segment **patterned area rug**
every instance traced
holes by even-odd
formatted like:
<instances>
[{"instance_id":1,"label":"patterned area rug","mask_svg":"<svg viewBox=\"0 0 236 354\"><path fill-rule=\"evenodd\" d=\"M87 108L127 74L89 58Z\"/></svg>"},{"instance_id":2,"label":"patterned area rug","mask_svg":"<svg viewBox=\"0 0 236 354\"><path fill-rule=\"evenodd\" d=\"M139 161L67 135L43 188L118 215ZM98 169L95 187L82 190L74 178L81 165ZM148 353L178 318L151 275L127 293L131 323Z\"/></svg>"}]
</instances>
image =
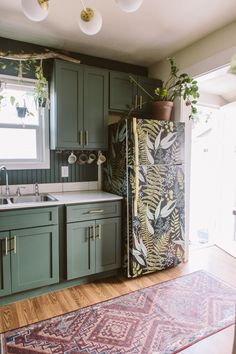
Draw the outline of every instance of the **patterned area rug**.
<instances>
[{"instance_id":1,"label":"patterned area rug","mask_svg":"<svg viewBox=\"0 0 236 354\"><path fill-rule=\"evenodd\" d=\"M123 353L134 354L164 354L177 353L196 342L221 330L234 323L234 317L236 301L236 289L232 288L205 272L197 270L197 272L134 292L45 321L6 333L1 336L2 353L32 354L37 353L70 354L80 353L87 354L119 354Z\"/></svg>"}]
</instances>

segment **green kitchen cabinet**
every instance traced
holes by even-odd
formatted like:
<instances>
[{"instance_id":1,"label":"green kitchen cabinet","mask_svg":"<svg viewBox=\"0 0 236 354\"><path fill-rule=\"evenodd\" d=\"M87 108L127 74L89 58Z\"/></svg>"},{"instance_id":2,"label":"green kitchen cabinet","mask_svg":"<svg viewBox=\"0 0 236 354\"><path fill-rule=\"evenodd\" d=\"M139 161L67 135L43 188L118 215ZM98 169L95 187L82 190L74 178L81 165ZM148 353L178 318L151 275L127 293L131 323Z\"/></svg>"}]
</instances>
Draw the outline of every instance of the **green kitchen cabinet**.
<instances>
[{"instance_id":1,"label":"green kitchen cabinet","mask_svg":"<svg viewBox=\"0 0 236 354\"><path fill-rule=\"evenodd\" d=\"M136 89L133 84L132 85L129 78L130 74L126 73L118 72L111 71L109 75L109 82L110 86L109 95L109 107L110 111L129 111L132 107L134 105ZM136 76L131 75L136 79L137 79L137 76Z\"/></svg>"},{"instance_id":2,"label":"green kitchen cabinet","mask_svg":"<svg viewBox=\"0 0 236 354\"><path fill-rule=\"evenodd\" d=\"M108 100L108 71L105 70L67 62L59 60L55 60L54 65L53 76L51 82L51 112L50 123L51 149L62 149L60 150L70 149L79 150L84 148L89 149L103 149L107 147Z\"/></svg>"},{"instance_id":3,"label":"green kitchen cabinet","mask_svg":"<svg viewBox=\"0 0 236 354\"><path fill-rule=\"evenodd\" d=\"M51 84L51 106L50 125L51 147L53 149L78 149L83 148L83 137L84 133L83 126L83 67L79 65L67 62L56 60L54 66L53 76Z\"/></svg>"},{"instance_id":4,"label":"green kitchen cabinet","mask_svg":"<svg viewBox=\"0 0 236 354\"><path fill-rule=\"evenodd\" d=\"M110 84L109 91L110 100L109 101L109 110L115 112L120 112L129 111L132 107L134 113L140 116L145 115L151 115L151 108L150 97L142 90L135 84L130 82L130 75L149 93L153 95L156 87L160 87L162 83L161 80L154 79L135 75L126 73L114 72L110 72L109 83Z\"/></svg>"},{"instance_id":5,"label":"green kitchen cabinet","mask_svg":"<svg viewBox=\"0 0 236 354\"><path fill-rule=\"evenodd\" d=\"M120 218L110 218L108 219L97 220L95 224L96 238L96 272L97 273L108 271L113 269L117 269L121 267L121 255L120 251L121 247L121 222Z\"/></svg>"},{"instance_id":6,"label":"green kitchen cabinet","mask_svg":"<svg viewBox=\"0 0 236 354\"><path fill-rule=\"evenodd\" d=\"M107 271L120 268L121 262L120 218L111 218L105 219L91 221L72 223L67 224L67 279L73 279L93 274Z\"/></svg>"},{"instance_id":7,"label":"green kitchen cabinet","mask_svg":"<svg viewBox=\"0 0 236 354\"><path fill-rule=\"evenodd\" d=\"M71 223L67 225L67 279L72 279L96 273L95 272L95 254L94 229L94 221L87 221L85 222Z\"/></svg>"},{"instance_id":8,"label":"green kitchen cabinet","mask_svg":"<svg viewBox=\"0 0 236 354\"><path fill-rule=\"evenodd\" d=\"M32 289L59 282L59 244L58 221L58 207L47 207L45 208L39 208L23 209L4 211L0 212L0 297Z\"/></svg>"},{"instance_id":9,"label":"green kitchen cabinet","mask_svg":"<svg viewBox=\"0 0 236 354\"><path fill-rule=\"evenodd\" d=\"M107 137L108 115L108 71L96 68L85 67L84 72L84 130L85 138L84 144L86 148L91 149L107 149Z\"/></svg>"},{"instance_id":10,"label":"green kitchen cabinet","mask_svg":"<svg viewBox=\"0 0 236 354\"><path fill-rule=\"evenodd\" d=\"M121 268L121 201L110 201L108 202L101 202L70 205L66 206L67 236L67 279L72 279Z\"/></svg>"},{"instance_id":11,"label":"green kitchen cabinet","mask_svg":"<svg viewBox=\"0 0 236 354\"><path fill-rule=\"evenodd\" d=\"M139 114L140 114L146 117L151 117L152 113L152 107L150 99L150 98L151 97L138 87L137 88L137 98L138 110ZM161 87L162 82L159 80L146 77L143 77L139 76L138 78L138 82L147 92L153 96L154 96L154 92L157 87Z\"/></svg>"},{"instance_id":12,"label":"green kitchen cabinet","mask_svg":"<svg viewBox=\"0 0 236 354\"><path fill-rule=\"evenodd\" d=\"M0 297L5 296L11 293L11 282L10 263L9 242L9 232L1 232L0 235Z\"/></svg>"},{"instance_id":13,"label":"green kitchen cabinet","mask_svg":"<svg viewBox=\"0 0 236 354\"><path fill-rule=\"evenodd\" d=\"M58 242L58 230L56 225L48 226L35 228L16 230L10 232L10 236L12 243L13 252L11 254L12 293L15 293L59 282L59 268L58 251L59 247Z\"/></svg>"}]
</instances>

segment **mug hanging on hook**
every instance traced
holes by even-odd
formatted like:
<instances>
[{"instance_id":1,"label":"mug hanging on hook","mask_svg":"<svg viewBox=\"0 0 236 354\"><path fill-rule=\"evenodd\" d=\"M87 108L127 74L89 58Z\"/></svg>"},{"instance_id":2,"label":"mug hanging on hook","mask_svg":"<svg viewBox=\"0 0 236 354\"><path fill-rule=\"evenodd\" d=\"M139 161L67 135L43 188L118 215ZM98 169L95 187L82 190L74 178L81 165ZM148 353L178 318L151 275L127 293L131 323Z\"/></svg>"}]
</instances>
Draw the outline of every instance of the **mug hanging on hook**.
<instances>
[{"instance_id":1,"label":"mug hanging on hook","mask_svg":"<svg viewBox=\"0 0 236 354\"><path fill-rule=\"evenodd\" d=\"M69 164L73 164L77 161L77 157L76 156L73 152L74 151L72 151L68 158L68 162Z\"/></svg>"}]
</instances>

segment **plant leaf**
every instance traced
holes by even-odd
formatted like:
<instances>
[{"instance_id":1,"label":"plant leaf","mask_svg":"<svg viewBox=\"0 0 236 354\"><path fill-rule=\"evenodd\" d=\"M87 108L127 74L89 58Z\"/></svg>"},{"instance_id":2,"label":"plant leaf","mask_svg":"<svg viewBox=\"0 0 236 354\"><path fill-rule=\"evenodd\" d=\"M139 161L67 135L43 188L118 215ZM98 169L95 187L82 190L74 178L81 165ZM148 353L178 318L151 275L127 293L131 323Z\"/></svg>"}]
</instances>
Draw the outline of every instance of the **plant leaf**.
<instances>
[{"instance_id":1,"label":"plant leaf","mask_svg":"<svg viewBox=\"0 0 236 354\"><path fill-rule=\"evenodd\" d=\"M165 218L169 216L174 209L176 204L176 200L172 201L169 201L166 205L166 206L161 209L161 217Z\"/></svg>"},{"instance_id":2,"label":"plant leaf","mask_svg":"<svg viewBox=\"0 0 236 354\"><path fill-rule=\"evenodd\" d=\"M155 219L157 220L160 214L161 204L162 201L161 200L157 206L155 213Z\"/></svg>"},{"instance_id":3,"label":"plant leaf","mask_svg":"<svg viewBox=\"0 0 236 354\"><path fill-rule=\"evenodd\" d=\"M153 220L154 220L154 216L153 215L150 211L148 204L146 207L146 214L148 218L148 219Z\"/></svg>"},{"instance_id":4,"label":"plant leaf","mask_svg":"<svg viewBox=\"0 0 236 354\"><path fill-rule=\"evenodd\" d=\"M155 148L156 150L159 146L161 138L162 129L161 129L155 140Z\"/></svg>"},{"instance_id":5,"label":"plant leaf","mask_svg":"<svg viewBox=\"0 0 236 354\"><path fill-rule=\"evenodd\" d=\"M142 239L140 239L140 244L142 252L142 253L146 259L148 253L147 250L146 246L144 245Z\"/></svg>"},{"instance_id":6,"label":"plant leaf","mask_svg":"<svg viewBox=\"0 0 236 354\"><path fill-rule=\"evenodd\" d=\"M151 141L147 132L146 137L146 142L148 147L152 150L154 149L153 143Z\"/></svg>"},{"instance_id":7,"label":"plant leaf","mask_svg":"<svg viewBox=\"0 0 236 354\"><path fill-rule=\"evenodd\" d=\"M145 180L141 172L139 172L139 180L145 183Z\"/></svg>"},{"instance_id":8,"label":"plant leaf","mask_svg":"<svg viewBox=\"0 0 236 354\"><path fill-rule=\"evenodd\" d=\"M177 133L168 133L168 135L161 141L160 145L162 149L168 149L175 141L177 137Z\"/></svg>"},{"instance_id":9,"label":"plant leaf","mask_svg":"<svg viewBox=\"0 0 236 354\"><path fill-rule=\"evenodd\" d=\"M151 154L148 148L146 146L146 151L148 159L150 163L150 164L154 164L154 159Z\"/></svg>"},{"instance_id":10,"label":"plant leaf","mask_svg":"<svg viewBox=\"0 0 236 354\"><path fill-rule=\"evenodd\" d=\"M152 236L154 233L154 229L148 219L147 217L146 219L146 224L149 232Z\"/></svg>"}]
</instances>

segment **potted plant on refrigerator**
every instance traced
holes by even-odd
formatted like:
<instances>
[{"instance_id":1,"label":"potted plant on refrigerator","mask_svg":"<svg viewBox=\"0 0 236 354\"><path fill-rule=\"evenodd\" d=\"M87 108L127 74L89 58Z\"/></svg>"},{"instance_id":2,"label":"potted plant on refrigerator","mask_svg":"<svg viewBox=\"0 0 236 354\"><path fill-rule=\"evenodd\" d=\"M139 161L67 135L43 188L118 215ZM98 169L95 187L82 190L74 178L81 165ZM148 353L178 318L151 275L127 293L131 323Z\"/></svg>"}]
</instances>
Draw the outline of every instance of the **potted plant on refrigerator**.
<instances>
[{"instance_id":1,"label":"potted plant on refrigerator","mask_svg":"<svg viewBox=\"0 0 236 354\"><path fill-rule=\"evenodd\" d=\"M168 58L170 66L170 72L167 80L163 82L161 87L156 88L153 95L148 92L130 75L130 81L138 86L142 91L146 93L152 102L152 106L153 114L152 118L162 120L170 120L173 106L174 102L177 98L183 98L187 106L190 106L191 112L188 118L194 118L197 112L196 104L199 97L199 91L197 81L190 76L186 73L180 74L179 70L176 65L175 58Z\"/></svg>"}]
</instances>

